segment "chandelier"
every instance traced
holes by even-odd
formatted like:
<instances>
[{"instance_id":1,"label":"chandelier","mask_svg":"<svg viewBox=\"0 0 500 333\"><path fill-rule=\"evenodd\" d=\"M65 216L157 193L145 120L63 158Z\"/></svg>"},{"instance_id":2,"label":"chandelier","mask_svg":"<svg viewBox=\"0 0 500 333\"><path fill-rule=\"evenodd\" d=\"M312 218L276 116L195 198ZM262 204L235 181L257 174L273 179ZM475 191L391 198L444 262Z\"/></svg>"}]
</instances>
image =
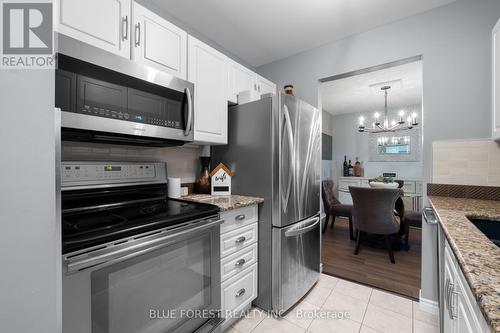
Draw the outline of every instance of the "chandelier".
<instances>
[{"instance_id":1,"label":"chandelier","mask_svg":"<svg viewBox=\"0 0 500 333\"><path fill-rule=\"evenodd\" d=\"M411 129L418 125L417 117L416 113L412 113L405 121L404 119L405 113L403 109L399 113L399 121L395 120L389 121L388 114L388 108L387 104L388 90L392 87L388 86L383 86L380 90L384 91L385 99L385 108L384 117L381 123L379 111L374 114L375 121L372 123L372 127L365 127L365 119L362 115L359 120L358 132L378 133L394 132Z\"/></svg>"}]
</instances>

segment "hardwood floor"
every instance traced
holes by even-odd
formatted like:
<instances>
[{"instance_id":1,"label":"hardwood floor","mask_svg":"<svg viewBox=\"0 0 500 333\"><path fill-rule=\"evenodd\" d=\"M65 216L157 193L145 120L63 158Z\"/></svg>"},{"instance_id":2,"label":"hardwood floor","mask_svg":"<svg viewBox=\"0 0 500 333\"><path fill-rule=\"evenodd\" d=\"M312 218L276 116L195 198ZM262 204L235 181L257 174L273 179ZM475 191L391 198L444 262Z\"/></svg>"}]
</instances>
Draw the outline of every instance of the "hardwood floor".
<instances>
[{"instance_id":1,"label":"hardwood floor","mask_svg":"<svg viewBox=\"0 0 500 333\"><path fill-rule=\"evenodd\" d=\"M329 274L360 283L406 296L415 299L419 298L421 270L421 229L410 228L410 250L394 252L396 263L390 264L387 249L377 249L361 245L358 256L353 254L355 243L349 239L348 219L337 218L333 230L328 227L322 238L322 254L323 272Z\"/></svg>"}]
</instances>

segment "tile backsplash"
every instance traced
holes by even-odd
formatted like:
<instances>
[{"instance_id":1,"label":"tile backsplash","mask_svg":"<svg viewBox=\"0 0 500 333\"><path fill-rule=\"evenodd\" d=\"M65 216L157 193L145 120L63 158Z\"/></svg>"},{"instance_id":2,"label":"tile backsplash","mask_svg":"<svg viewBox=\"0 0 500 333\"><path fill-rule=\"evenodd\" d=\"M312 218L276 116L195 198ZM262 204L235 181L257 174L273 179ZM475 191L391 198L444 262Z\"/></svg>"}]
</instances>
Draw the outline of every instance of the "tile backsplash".
<instances>
[{"instance_id":1,"label":"tile backsplash","mask_svg":"<svg viewBox=\"0 0 500 333\"><path fill-rule=\"evenodd\" d=\"M167 166L167 173L168 177L176 177L181 178L181 183L194 183L197 177L200 169L200 163L199 159L204 148L200 146L188 146L176 147L154 148L104 144L73 142L65 141L62 145L61 157L63 161L137 161L166 162Z\"/></svg>"},{"instance_id":2,"label":"tile backsplash","mask_svg":"<svg viewBox=\"0 0 500 333\"><path fill-rule=\"evenodd\" d=\"M433 174L432 183L449 184L475 185L492 186L500 186L500 145L494 141L488 140L465 140L461 141L439 141L433 142Z\"/></svg>"}]
</instances>

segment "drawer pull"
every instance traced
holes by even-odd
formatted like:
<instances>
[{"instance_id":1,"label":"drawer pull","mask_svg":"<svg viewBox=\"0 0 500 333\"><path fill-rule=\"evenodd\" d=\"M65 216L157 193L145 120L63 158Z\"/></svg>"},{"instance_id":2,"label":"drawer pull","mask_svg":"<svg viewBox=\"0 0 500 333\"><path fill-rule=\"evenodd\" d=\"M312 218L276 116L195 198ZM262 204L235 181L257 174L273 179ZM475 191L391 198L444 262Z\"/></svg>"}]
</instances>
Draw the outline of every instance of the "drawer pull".
<instances>
[{"instance_id":1,"label":"drawer pull","mask_svg":"<svg viewBox=\"0 0 500 333\"><path fill-rule=\"evenodd\" d=\"M246 260L245 259L241 259L239 260L235 263L235 267L239 267L243 266L246 262Z\"/></svg>"},{"instance_id":2,"label":"drawer pull","mask_svg":"<svg viewBox=\"0 0 500 333\"><path fill-rule=\"evenodd\" d=\"M244 236L240 236L242 237L238 237L235 241L236 244L240 244L244 242L246 239L246 237Z\"/></svg>"},{"instance_id":3,"label":"drawer pull","mask_svg":"<svg viewBox=\"0 0 500 333\"><path fill-rule=\"evenodd\" d=\"M246 292L245 288L240 289L237 293L236 291L235 297L242 297L245 293Z\"/></svg>"},{"instance_id":4,"label":"drawer pull","mask_svg":"<svg viewBox=\"0 0 500 333\"><path fill-rule=\"evenodd\" d=\"M245 219L245 215L244 214L240 214L241 215L237 215L235 218L235 220L240 221L244 220Z\"/></svg>"}]
</instances>

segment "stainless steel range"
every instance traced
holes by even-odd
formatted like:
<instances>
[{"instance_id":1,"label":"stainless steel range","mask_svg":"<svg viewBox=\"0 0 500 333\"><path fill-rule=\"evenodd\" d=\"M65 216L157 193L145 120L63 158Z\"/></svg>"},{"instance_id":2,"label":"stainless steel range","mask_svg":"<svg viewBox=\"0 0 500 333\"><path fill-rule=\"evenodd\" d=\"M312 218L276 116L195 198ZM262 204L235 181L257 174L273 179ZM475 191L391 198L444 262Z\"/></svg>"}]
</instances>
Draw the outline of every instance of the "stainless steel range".
<instances>
[{"instance_id":1,"label":"stainless steel range","mask_svg":"<svg viewBox=\"0 0 500 333\"><path fill-rule=\"evenodd\" d=\"M62 186L63 314L63 333L118 333L215 332L220 330L220 261L219 226L221 222L218 206L168 199L166 189L166 166L162 163L139 163L63 162L61 168Z\"/></svg>"}]
</instances>

